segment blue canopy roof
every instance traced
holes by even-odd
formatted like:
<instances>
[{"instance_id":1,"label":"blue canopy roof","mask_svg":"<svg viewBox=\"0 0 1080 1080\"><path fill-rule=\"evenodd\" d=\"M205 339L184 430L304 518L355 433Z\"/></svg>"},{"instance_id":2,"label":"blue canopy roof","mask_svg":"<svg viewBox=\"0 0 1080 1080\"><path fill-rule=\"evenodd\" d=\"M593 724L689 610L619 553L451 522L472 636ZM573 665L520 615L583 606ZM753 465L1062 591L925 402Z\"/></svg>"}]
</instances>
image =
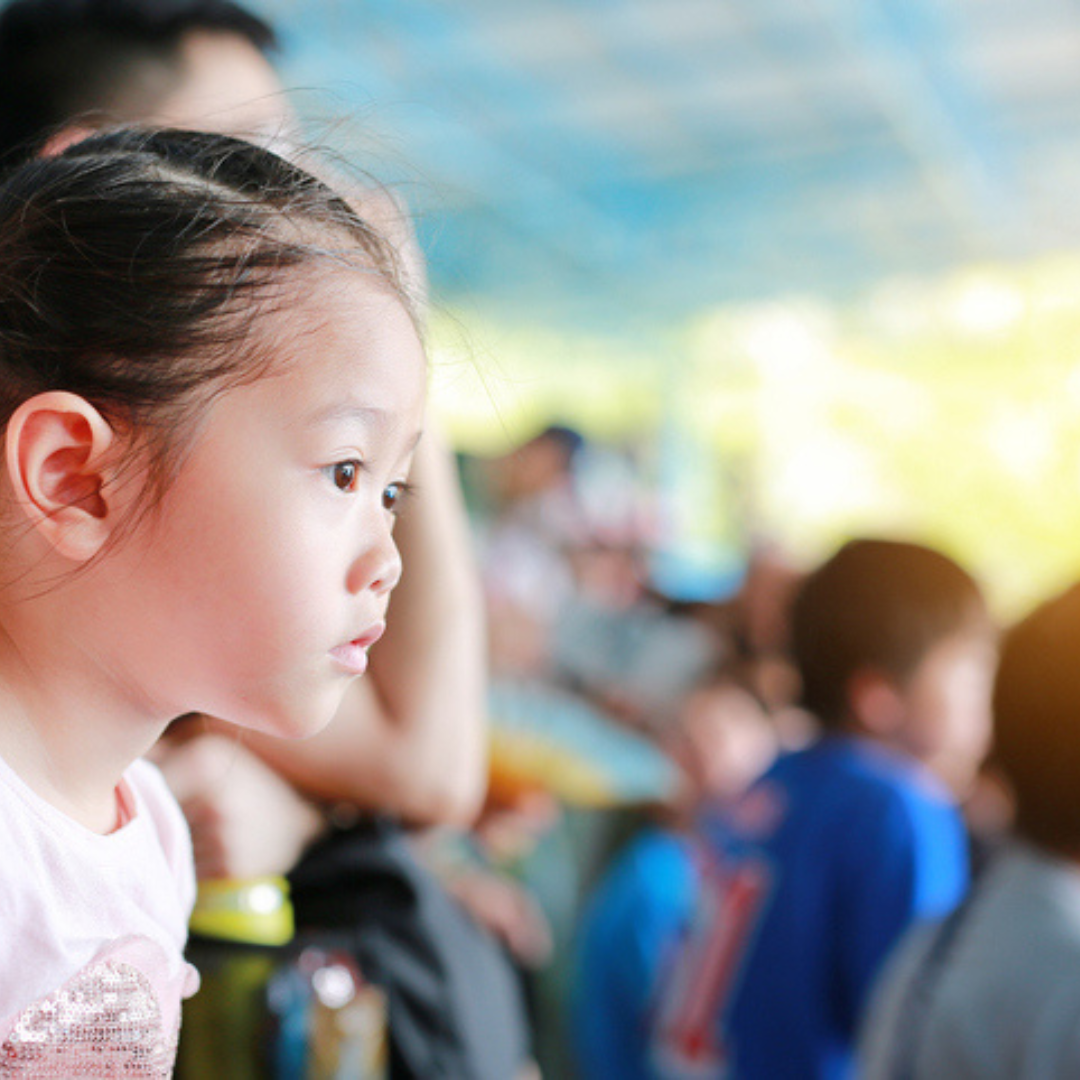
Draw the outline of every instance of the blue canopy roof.
<instances>
[{"instance_id":1,"label":"blue canopy roof","mask_svg":"<svg viewBox=\"0 0 1080 1080\"><path fill-rule=\"evenodd\" d=\"M1080 234L1080 11L1071 0L373 0L269 0L260 7L280 25L286 45L284 74L311 116L351 115L348 126L315 135L343 136L379 175L401 182L415 211L438 295L532 321L604 326L668 325L707 305L790 292L847 293L887 276L1077 246ZM374 150L354 140L360 131L374 133Z\"/></svg>"}]
</instances>

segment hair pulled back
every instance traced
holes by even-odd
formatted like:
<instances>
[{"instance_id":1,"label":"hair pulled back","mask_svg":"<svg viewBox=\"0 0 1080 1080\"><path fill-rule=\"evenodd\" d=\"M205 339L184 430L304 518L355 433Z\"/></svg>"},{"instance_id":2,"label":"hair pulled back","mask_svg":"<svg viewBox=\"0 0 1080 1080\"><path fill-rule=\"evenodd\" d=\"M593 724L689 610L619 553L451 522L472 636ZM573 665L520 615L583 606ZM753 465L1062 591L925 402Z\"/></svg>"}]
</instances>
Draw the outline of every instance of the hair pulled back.
<instances>
[{"instance_id":1,"label":"hair pulled back","mask_svg":"<svg viewBox=\"0 0 1080 1080\"><path fill-rule=\"evenodd\" d=\"M274 153L229 136L196 132L123 130L86 139L57 157L32 161L15 170L0 187L0 425L5 425L20 403L36 393L59 389L83 396L114 424L128 426L150 444L157 481L162 482L188 412L213 393L259 376L270 360L265 342L250 331L255 317L296 295L289 271L309 261L329 260L372 273L404 298L392 248L324 183Z\"/></svg>"}]
</instances>

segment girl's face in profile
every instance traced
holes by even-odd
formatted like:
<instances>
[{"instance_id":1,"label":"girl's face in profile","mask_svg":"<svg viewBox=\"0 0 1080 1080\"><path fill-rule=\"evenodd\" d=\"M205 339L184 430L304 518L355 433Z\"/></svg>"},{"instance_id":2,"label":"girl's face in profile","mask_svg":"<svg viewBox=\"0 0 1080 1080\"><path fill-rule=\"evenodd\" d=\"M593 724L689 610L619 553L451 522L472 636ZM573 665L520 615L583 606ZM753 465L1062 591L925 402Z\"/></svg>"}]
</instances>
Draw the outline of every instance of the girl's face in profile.
<instances>
[{"instance_id":1,"label":"girl's face in profile","mask_svg":"<svg viewBox=\"0 0 1080 1080\"><path fill-rule=\"evenodd\" d=\"M426 362L416 330L399 300L371 276L332 269L298 286L298 304L262 318L255 342L275 358L270 375L222 394L201 418L193 446L159 507L139 530L113 553L122 569L113 568L116 625L125 628L120 675L168 716L196 710L286 737L314 733L332 718L349 681L366 669L366 651L383 629L389 596L402 570L392 531L423 420Z\"/></svg>"}]
</instances>

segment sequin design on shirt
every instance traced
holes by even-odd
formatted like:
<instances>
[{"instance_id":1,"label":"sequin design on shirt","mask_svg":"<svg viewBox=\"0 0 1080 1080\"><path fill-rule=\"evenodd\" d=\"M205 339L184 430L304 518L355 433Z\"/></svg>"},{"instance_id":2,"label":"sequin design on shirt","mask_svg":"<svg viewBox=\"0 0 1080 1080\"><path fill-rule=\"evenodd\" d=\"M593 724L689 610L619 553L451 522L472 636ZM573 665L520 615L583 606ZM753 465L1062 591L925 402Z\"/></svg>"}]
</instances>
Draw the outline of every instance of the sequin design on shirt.
<instances>
[{"instance_id":1,"label":"sequin design on shirt","mask_svg":"<svg viewBox=\"0 0 1080 1080\"><path fill-rule=\"evenodd\" d=\"M147 975L127 962L110 959L94 962L58 991L22 1011L0 1049L0 1076L32 1078L36 1080L69 1080L86 1077L117 1077L153 1080L171 1077L176 1050L177 1030L166 1031L158 998Z\"/></svg>"}]
</instances>

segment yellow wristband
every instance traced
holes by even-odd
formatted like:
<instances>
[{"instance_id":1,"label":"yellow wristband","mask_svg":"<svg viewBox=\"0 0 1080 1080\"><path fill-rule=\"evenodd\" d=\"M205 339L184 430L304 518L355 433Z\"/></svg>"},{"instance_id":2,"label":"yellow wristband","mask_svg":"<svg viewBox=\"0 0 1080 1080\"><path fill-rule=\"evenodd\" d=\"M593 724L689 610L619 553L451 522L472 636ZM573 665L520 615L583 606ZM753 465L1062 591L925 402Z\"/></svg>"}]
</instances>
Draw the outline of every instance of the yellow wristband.
<instances>
[{"instance_id":1,"label":"yellow wristband","mask_svg":"<svg viewBox=\"0 0 1080 1080\"><path fill-rule=\"evenodd\" d=\"M282 945L291 940L294 933L294 919L286 880L278 875L239 879L215 879L199 883L196 903L189 925L191 932L202 936L245 943L267 945Z\"/></svg>"}]
</instances>

